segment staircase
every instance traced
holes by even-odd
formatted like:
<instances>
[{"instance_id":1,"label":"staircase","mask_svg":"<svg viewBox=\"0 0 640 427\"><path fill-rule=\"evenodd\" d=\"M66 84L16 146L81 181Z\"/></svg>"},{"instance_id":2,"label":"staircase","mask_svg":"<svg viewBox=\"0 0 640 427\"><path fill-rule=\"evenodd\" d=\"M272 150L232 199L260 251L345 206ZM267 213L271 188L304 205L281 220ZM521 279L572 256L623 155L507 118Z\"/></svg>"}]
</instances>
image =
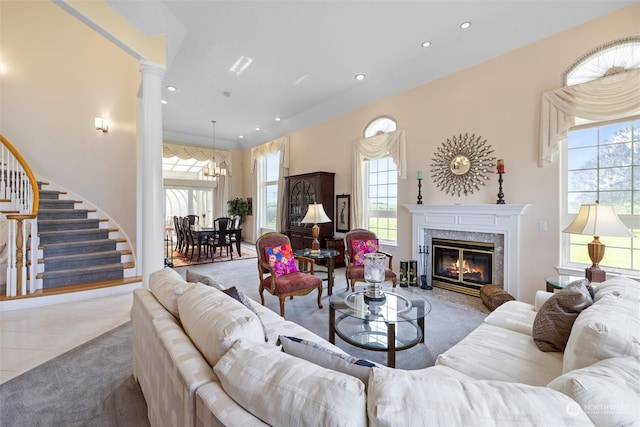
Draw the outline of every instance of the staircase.
<instances>
[{"instance_id":1,"label":"staircase","mask_svg":"<svg viewBox=\"0 0 640 427\"><path fill-rule=\"evenodd\" d=\"M82 208L82 202L74 200L64 200L65 192L53 190L42 190L42 183L38 183L40 192L39 209L37 218L39 243L38 250L40 254L37 279L42 281L43 289L98 282L121 281L125 276L125 270L134 268L132 253L130 249L118 249L119 246L125 247L126 239L117 237L118 229L108 228L108 221L97 218L96 210Z\"/></svg>"}]
</instances>

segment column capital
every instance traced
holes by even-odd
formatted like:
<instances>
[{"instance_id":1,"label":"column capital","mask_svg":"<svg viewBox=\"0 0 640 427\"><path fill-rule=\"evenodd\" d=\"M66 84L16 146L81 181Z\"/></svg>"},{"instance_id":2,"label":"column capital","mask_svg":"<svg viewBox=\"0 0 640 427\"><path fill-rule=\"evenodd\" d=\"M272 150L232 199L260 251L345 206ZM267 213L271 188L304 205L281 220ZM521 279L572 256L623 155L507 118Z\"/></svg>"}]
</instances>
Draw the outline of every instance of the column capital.
<instances>
[{"instance_id":1,"label":"column capital","mask_svg":"<svg viewBox=\"0 0 640 427\"><path fill-rule=\"evenodd\" d=\"M166 66L143 59L140 62L140 67L139 69L141 73L152 73L162 78L164 75L166 70Z\"/></svg>"}]
</instances>

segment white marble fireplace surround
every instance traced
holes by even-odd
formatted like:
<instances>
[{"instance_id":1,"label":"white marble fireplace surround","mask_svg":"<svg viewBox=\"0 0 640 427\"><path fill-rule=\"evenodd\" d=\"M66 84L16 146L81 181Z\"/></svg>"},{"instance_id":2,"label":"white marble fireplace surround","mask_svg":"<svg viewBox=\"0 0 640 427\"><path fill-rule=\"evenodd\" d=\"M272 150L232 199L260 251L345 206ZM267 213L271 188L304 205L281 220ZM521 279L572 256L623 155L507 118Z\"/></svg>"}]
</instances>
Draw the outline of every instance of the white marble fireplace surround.
<instances>
[{"instance_id":1,"label":"white marble fireplace surround","mask_svg":"<svg viewBox=\"0 0 640 427\"><path fill-rule=\"evenodd\" d=\"M502 205L494 204L466 205L461 204L445 205L414 205L404 205L412 215L412 259L419 259L419 246L427 246L431 252L431 237L438 237L459 238L460 232L464 233L465 240L474 240L472 233L480 233L475 241L486 241L488 235L499 237L490 239L499 245L501 239L504 245L503 251L503 273L493 273L498 277L503 276L503 288L518 300L519 293L520 247L520 219L529 205L525 204L506 204ZM432 262L429 257L428 265Z\"/></svg>"}]
</instances>

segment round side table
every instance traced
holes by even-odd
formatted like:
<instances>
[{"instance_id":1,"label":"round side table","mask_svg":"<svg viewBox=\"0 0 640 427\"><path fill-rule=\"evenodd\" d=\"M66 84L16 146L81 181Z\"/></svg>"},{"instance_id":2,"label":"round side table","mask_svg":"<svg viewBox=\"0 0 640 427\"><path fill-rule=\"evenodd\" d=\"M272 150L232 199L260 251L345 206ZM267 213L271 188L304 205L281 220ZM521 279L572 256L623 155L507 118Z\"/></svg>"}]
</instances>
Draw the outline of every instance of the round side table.
<instances>
[{"instance_id":1,"label":"round side table","mask_svg":"<svg viewBox=\"0 0 640 427\"><path fill-rule=\"evenodd\" d=\"M545 277L546 283L546 292L553 292L557 289L563 289L565 286L574 281L584 279L584 277L567 275L556 275L552 276Z\"/></svg>"}]
</instances>

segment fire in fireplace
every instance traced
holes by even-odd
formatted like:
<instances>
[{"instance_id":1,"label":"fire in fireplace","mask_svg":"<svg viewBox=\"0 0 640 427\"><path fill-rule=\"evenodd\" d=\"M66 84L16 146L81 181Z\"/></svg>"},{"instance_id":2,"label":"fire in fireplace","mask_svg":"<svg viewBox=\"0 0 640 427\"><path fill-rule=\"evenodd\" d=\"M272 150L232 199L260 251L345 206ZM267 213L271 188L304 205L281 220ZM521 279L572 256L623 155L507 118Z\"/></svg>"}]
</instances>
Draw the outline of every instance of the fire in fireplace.
<instances>
[{"instance_id":1,"label":"fire in fireplace","mask_svg":"<svg viewBox=\"0 0 640 427\"><path fill-rule=\"evenodd\" d=\"M492 283L494 267L494 243L464 241L450 239L432 238L432 264L432 284L436 286L472 295L479 296L479 290L483 285Z\"/></svg>"}]
</instances>

